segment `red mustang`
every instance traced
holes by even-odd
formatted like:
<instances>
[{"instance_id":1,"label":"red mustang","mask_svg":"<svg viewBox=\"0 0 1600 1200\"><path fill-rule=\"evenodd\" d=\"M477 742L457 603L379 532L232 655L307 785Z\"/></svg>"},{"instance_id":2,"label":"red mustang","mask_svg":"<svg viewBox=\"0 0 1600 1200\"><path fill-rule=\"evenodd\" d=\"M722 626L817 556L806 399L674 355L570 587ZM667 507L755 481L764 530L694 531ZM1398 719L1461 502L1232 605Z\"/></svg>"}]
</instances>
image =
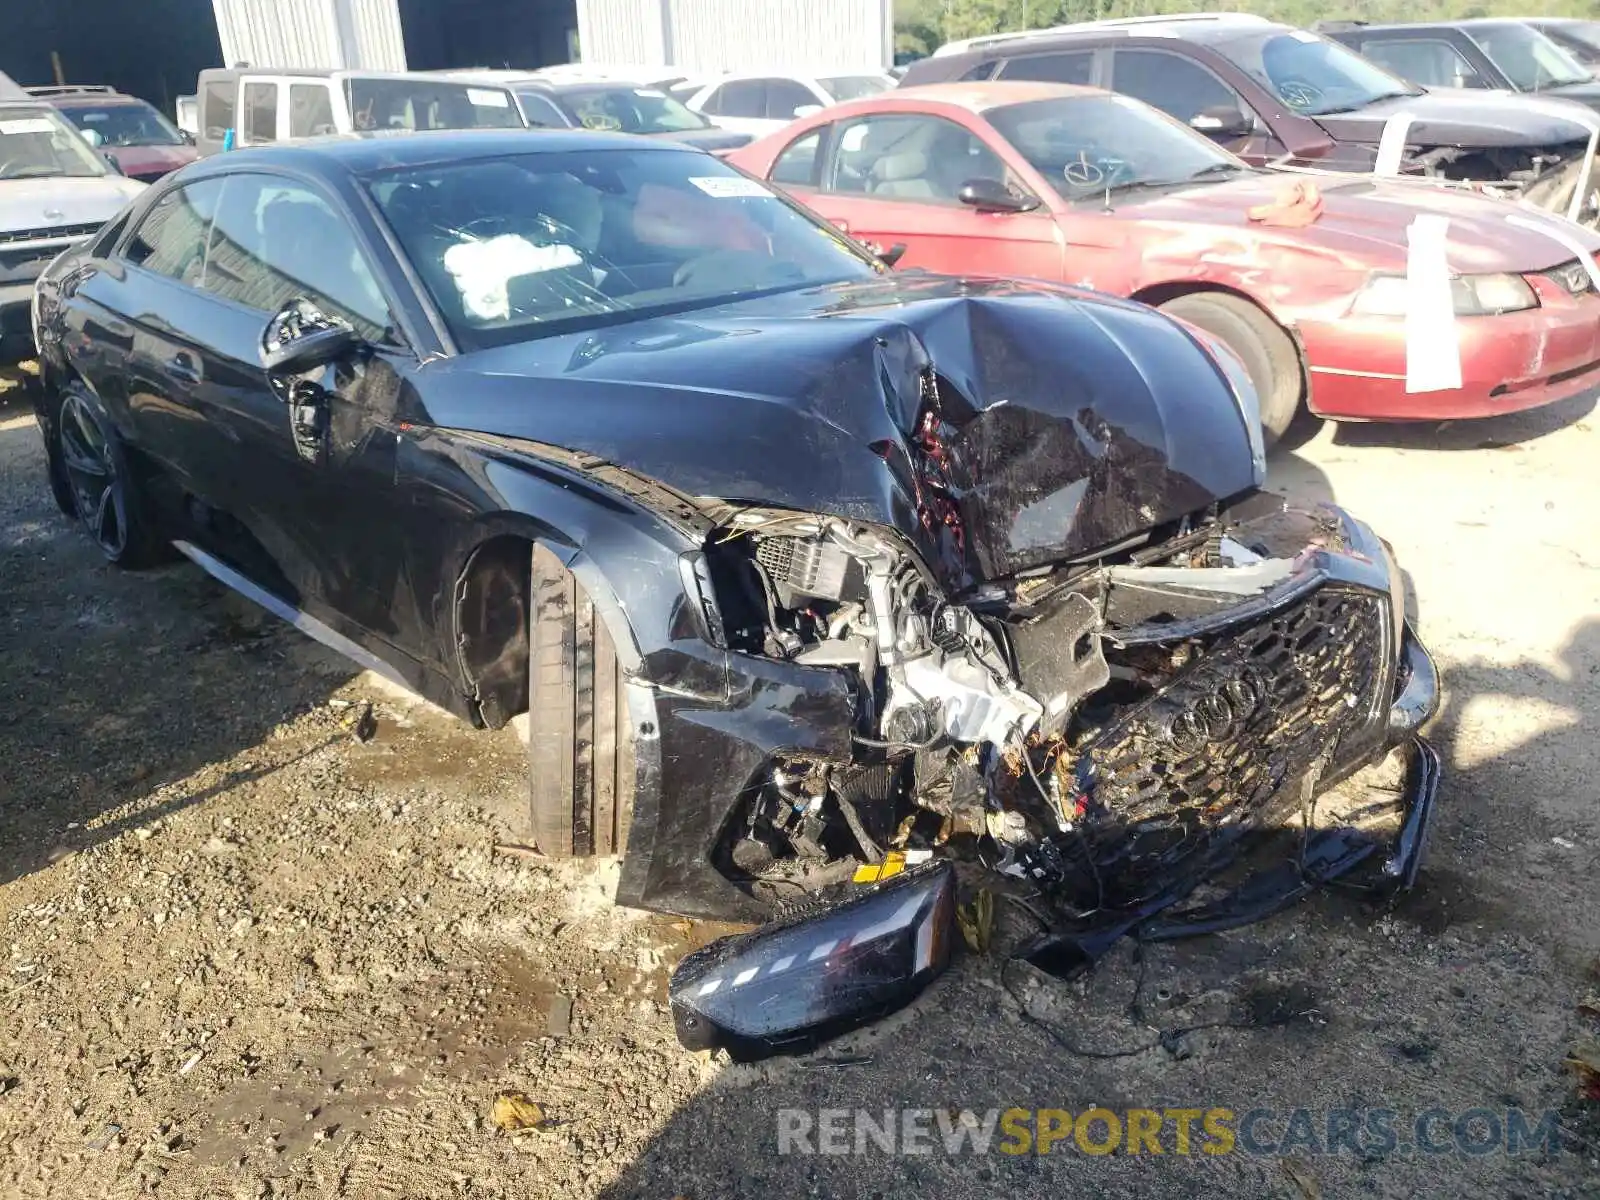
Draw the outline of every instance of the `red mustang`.
<instances>
[{"instance_id":1,"label":"red mustang","mask_svg":"<svg viewBox=\"0 0 1600 1200\"><path fill-rule=\"evenodd\" d=\"M880 249L903 246L898 263L940 272L1034 277L1086 286L1154 304L1223 340L1243 361L1256 385L1268 438L1282 434L1302 404L1323 417L1358 420L1411 420L1489 415L1544 405L1600 384L1600 235L1557 217L1490 198L1418 184L1253 169L1194 131L1135 100L1094 89L1030 83L984 82L902 89L828 108L727 156L744 169L776 184L853 236Z\"/></svg>"}]
</instances>

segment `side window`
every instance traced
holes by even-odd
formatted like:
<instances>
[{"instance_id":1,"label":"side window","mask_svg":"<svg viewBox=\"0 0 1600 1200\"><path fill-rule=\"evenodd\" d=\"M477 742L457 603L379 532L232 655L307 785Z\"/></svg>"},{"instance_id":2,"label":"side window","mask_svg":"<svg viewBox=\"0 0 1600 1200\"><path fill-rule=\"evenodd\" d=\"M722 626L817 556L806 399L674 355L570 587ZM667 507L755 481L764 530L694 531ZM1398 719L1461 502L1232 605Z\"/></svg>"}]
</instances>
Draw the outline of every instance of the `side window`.
<instances>
[{"instance_id":1,"label":"side window","mask_svg":"<svg viewBox=\"0 0 1600 1200\"><path fill-rule=\"evenodd\" d=\"M881 115L840 123L823 181L823 190L839 193L865 194L880 199L925 201L958 204L960 190L967 181L981 178L1005 181L1007 172L1000 158L972 133L948 119L919 115Z\"/></svg>"},{"instance_id":2,"label":"side window","mask_svg":"<svg viewBox=\"0 0 1600 1200\"><path fill-rule=\"evenodd\" d=\"M1142 101L1186 124L1207 110L1227 109L1246 111L1239 96L1206 69L1191 61L1162 51L1118 49L1114 57L1112 90Z\"/></svg>"},{"instance_id":3,"label":"side window","mask_svg":"<svg viewBox=\"0 0 1600 1200\"><path fill-rule=\"evenodd\" d=\"M338 132L333 112L330 90L326 84L292 84L289 89L290 111L290 137L295 138L321 136Z\"/></svg>"},{"instance_id":4,"label":"side window","mask_svg":"<svg viewBox=\"0 0 1600 1200\"><path fill-rule=\"evenodd\" d=\"M204 268L207 232L216 208L223 182L214 179L200 181L174 190L161 197L147 212L127 245L124 255L127 261L148 270L193 286L200 286Z\"/></svg>"},{"instance_id":5,"label":"side window","mask_svg":"<svg viewBox=\"0 0 1600 1200\"><path fill-rule=\"evenodd\" d=\"M210 80L205 87L203 105L202 131L206 140L220 142L225 138L227 129L235 127L235 99L237 83L235 79Z\"/></svg>"},{"instance_id":6,"label":"side window","mask_svg":"<svg viewBox=\"0 0 1600 1200\"><path fill-rule=\"evenodd\" d=\"M1391 41L1368 39L1361 52L1372 61L1411 82L1425 86L1440 87L1487 87L1486 83L1456 48L1442 39L1411 39Z\"/></svg>"},{"instance_id":7,"label":"side window","mask_svg":"<svg viewBox=\"0 0 1600 1200\"><path fill-rule=\"evenodd\" d=\"M1001 78L1011 80L1043 81L1079 85L1092 84L1094 51L1081 51L1068 53L1033 55L1007 61L1000 73Z\"/></svg>"},{"instance_id":8,"label":"side window","mask_svg":"<svg viewBox=\"0 0 1600 1200\"><path fill-rule=\"evenodd\" d=\"M769 176L771 181L782 184L800 186L814 186L816 181L817 157L823 130L817 129L796 140L783 150L774 163Z\"/></svg>"},{"instance_id":9,"label":"side window","mask_svg":"<svg viewBox=\"0 0 1600 1200\"><path fill-rule=\"evenodd\" d=\"M252 82L245 85L243 95L243 121L242 140L253 143L275 141L277 126L277 85L273 83Z\"/></svg>"},{"instance_id":10,"label":"side window","mask_svg":"<svg viewBox=\"0 0 1600 1200\"><path fill-rule=\"evenodd\" d=\"M714 111L719 115L737 118L764 118L766 105L766 88L764 82L759 80L737 80L725 84L714 96L718 106Z\"/></svg>"},{"instance_id":11,"label":"side window","mask_svg":"<svg viewBox=\"0 0 1600 1200\"><path fill-rule=\"evenodd\" d=\"M270 315L295 298L307 298L330 314L344 319L371 341L382 340L391 321L385 301L345 219L324 198L304 185L270 175L242 174L230 176L215 214L202 287L208 292Z\"/></svg>"},{"instance_id":12,"label":"side window","mask_svg":"<svg viewBox=\"0 0 1600 1200\"><path fill-rule=\"evenodd\" d=\"M553 103L545 97L529 92L519 92L517 98L524 116L530 126L553 128L566 128L569 123Z\"/></svg>"},{"instance_id":13,"label":"side window","mask_svg":"<svg viewBox=\"0 0 1600 1200\"><path fill-rule=\"evenodd\" d=\"M805 87L793 80L779 79L765 80L766 99L765 114L767 118L787 121L795 119L799 108L807 106L821 106L822 102Z\"/></svg>"}]
</instances>

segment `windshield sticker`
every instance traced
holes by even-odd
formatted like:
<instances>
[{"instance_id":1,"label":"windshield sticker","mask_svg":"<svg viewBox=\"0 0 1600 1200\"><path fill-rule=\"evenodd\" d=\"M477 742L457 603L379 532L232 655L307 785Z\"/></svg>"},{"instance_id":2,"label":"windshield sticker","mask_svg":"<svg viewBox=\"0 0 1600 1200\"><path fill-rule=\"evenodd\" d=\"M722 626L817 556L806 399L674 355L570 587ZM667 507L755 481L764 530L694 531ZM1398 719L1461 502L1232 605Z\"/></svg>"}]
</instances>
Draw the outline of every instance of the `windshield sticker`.
<instances>
[{"instance_id":1,"label":"windshield sticker","mask_svg":"<svg viewBox=\"0 0 1600 1200\"><path fill-rule=\"evenodd\" d=\"M466 93L471 104L478 106L484 106L500 108L505 108L509 106L509 96L504 92L488 89L469 88Z\"/></svg>"},{"instance_id":2,"label":"windshield sticker","mask_svg":"<svg viewBox=\"0 0 1600 1200\"><path fill-rule=\"evenodd\" d=\"M511 279L580 265L584 260L577 250L566 244L536 245L521 236L507 234L485 240L459 243L445 252L442 262L455 280L465 308L471 316L485 320L504 319L510 316L508 285Z\"/></svg>"},{"instance_id":3,"label":"windshield sticker","mask_svg":"<svg viewBox=\"0 0 1600 1200\"><path fill-rule=\"evenodd\" d=\"M635 95L643 98L660 99L665 99L665 93L652 89L642 88L633 90Z\"/></svg>"},{"instance_id":4,"label":"windshield sticker","mask_svg":"<svg viewBox=\"0 0 1600 1200\"><path fill-rule=\"evenodd\" d=\"M1289 32L1288 36L1300 42L1312 44L1320 42L1322 40L1319 35L1305 30L1295 30Z\"/></svg>"},{"instance_id":5,"label":"windshield sticker","mask_svg":"<svg viewBox=\"0 0 1600 1200\"><path fill-rule=\"evenodd\" d=\"M717 198L775 198L769 190L757 181L734 175L714 177L690 177L689 182L707 195Z\"/></svg>"},{"instance_id":6,"label":"windshield sticker","mask_svg":"<svg viewBox=\"0 0 1600 1200\"><path fill-rule=\"evenodd\" d=\"M79 119L86 123L92 123L103 122L108 119L109 114L97 112L86 112L81 114Z\"/></svg>"},{"instance_id":7,"label":"windshield sticker","mask_svg":"<svg viewBox=\"0 0 1600 1200\"><path fill-rule=\"evenodd\" d=\"M5 121L0 119L0 134L7 135L38 134L53 134L57 131L55 126L48 118L28 118Z\"/></svg>"}]
</instances>

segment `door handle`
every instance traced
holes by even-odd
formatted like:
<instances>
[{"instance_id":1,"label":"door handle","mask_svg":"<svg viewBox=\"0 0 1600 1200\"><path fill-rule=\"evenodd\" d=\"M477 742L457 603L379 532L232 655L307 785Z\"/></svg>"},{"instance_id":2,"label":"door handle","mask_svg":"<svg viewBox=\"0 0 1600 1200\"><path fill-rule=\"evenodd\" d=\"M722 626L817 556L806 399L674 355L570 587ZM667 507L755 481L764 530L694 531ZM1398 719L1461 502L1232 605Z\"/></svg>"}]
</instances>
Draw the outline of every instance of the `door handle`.
<instances>
[{"instance_id":1,"label":"door handle","mask_svg":"<svg viewBox=\"0 0 1600 1200\"><path fill-rule=\"evenodd\" d=\"M199 366L191 355L184 352L180 352L167 361L165 365L166 373L172 378L182 382L191 383L198 383L201 379L201 371Z\"/></svg>"}]
</instances>

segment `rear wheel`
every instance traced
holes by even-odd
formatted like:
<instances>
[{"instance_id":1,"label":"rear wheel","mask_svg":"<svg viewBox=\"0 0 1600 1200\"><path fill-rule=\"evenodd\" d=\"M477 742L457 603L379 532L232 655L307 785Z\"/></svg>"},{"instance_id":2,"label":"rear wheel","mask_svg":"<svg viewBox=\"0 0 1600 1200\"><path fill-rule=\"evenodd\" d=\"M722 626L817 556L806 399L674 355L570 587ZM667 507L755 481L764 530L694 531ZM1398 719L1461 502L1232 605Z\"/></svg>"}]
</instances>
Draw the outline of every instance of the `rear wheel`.
<instances>
[{"instance_id":1,"label":"rear wheel","mask_svg":"<svg viewBox=\"0 0 1600 1200\"><path fill-rule=\"evenodd\" d=\"M59 502L69 498L72 512L109 563L129 570L151 565L170 557L170 549L157 530L130 466L128 456L110 421L90 395L80 387L67 388L55 419L55 441L59 456L59 481L55 462L51 464L51 485ZM63 483L67 496L56 490Z\"/></svg>"},{"instance_id":2,"label":"rear wheel","mask_svg":"<svg viewBox=\"0 0 1600 1200\"><path fill-rule=\"evenodd\" d=\"M1159 306L1164 312L1187 321L1221 340L1242 359L1259 396L1264 442L1271 447L1289 430L1300 408L1303 389L1299 357L1288 334L1258 307L1244 299L1223 292L1183 294Z\"/></svg>"},{"instance_id":3,"label":"rear wheel","mask_svg":"<svg viewBox=\"0 0 1600 1200\"><path fill-rule=\"evenodd\" d=\"M532 555L529 654L530 787L536 845L547 855L563 857L616 854L625 849L635 787L635 759L632 727L621 671L609 629L578 582L544 546L535 546Z\"/></svg>"}]
</instances>

